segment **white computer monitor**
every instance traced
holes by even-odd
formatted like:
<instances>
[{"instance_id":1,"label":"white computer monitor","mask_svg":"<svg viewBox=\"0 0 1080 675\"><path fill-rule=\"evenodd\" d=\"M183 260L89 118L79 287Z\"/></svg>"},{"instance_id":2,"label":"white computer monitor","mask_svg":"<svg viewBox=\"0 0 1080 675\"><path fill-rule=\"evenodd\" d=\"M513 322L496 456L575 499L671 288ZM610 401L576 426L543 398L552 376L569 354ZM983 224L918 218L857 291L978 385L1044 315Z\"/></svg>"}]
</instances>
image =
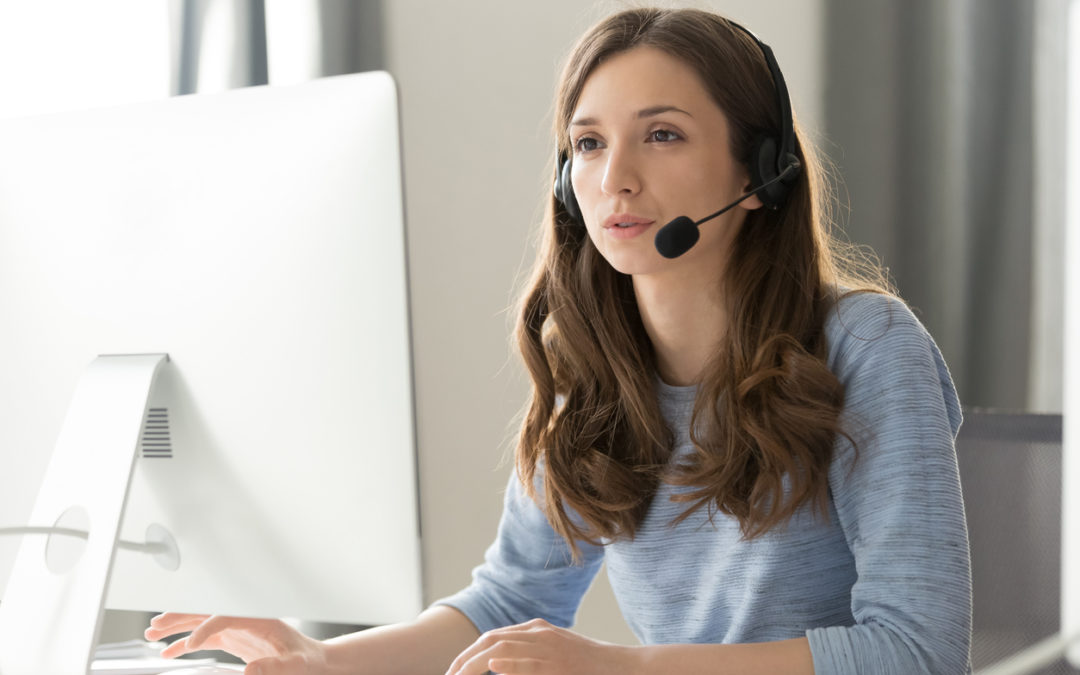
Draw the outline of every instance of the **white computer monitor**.
<instances>
[{"instance_id":1,"label":"white computer monitor","mask_svg":"<svg viewBox=\"0 0 1080 675\"><path fill-rule=\"evenodd\" d=\"M140 430L122 452L138 452L119 538L141 542L154 522L174 536L181 561L174 571L150 555L120 549L111 564L107 608L188 611L372 625L412 619L422 608L418 487L398 107L395 83L386 72L328 78L293 87L264 87L0 123L0 493L0 526L53 526L57 522L29 522L62 428L92 406L116 407L119 396L94 394L73 413L73 398L103 355L161 354L146 410L138 410ZM0 538L0 606L22 591L7 583L20 545L42 546L43 534ZM74 472L79 490L113 480L93 461Z\"/></svg>"}]
</instances>

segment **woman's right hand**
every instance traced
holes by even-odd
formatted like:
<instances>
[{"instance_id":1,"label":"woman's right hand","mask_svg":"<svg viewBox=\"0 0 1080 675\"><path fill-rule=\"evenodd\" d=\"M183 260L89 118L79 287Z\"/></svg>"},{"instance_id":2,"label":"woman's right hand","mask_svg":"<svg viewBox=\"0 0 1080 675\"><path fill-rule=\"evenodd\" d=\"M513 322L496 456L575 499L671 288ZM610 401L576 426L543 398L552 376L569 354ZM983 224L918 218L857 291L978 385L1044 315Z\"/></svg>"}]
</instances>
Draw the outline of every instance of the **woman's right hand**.
<instances>
[{"instance_id":1,"label":"woman's right hand","mask_svg":"<svg viewBox=\"0 0 1080 675\"><path fill-rule=\"evenodd\" d=\"M155 616L145 632L146 639L153 641L190 630L190 635L174 642L162 651L162 657L170 658L201 650L221 650L237 656L247 664L244 675L313 675L325 673L328 667L325 644L307 636L279 620L243 618L172 613Z\"/></svg>"}]
</instances>

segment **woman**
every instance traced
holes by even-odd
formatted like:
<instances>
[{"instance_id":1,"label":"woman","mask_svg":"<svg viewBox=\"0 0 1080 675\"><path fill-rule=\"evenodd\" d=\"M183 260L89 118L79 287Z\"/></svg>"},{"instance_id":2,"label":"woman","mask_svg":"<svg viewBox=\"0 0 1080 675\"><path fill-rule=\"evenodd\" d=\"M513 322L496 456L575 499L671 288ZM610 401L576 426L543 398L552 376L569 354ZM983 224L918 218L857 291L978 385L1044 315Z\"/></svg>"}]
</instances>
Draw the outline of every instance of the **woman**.
<instances>
[{"instance_id":1,"label":"woman","mask_svg":"<svg viewBox=\"0 0 1080 675\"><path fill-rule=\"evenodd\" d=\"M574 49L561 78L555 120L558 178L532 283L524 296L517 337L535 388L522 429L499 534L468 589L438 602L411 624L378 628L320 644L276 622L166 615L153 619L148 639L193 630L165 653L224 648L243 657L253 672L481 673L960 673L969 671L970 571L953 440L960 423L959 402L934 342L904 305L843 257L827 234L822 169L794 129L783 81L767 47L724 18L697 11L632 10L612 16L591 29ZM644 646L626 647L596 642L565 629L603 560L622 612ZM698 229L679 216L699 217L729 206Z\"/></svg>"}]
</instances>

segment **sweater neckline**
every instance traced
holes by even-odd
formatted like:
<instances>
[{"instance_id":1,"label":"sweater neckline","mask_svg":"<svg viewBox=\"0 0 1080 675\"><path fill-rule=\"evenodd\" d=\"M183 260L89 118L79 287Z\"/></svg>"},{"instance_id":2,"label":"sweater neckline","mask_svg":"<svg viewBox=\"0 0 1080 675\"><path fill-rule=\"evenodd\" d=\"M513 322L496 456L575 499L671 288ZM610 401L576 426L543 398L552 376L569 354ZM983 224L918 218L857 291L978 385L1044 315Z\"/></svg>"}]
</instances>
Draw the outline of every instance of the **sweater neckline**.
<instances>
[{"instance_id":1,"label":"sweater neckline","mask_svg":"<svg viewBox=\"0 0 1080 675\"><path fill-rule=\"evenodd\" d=\"M696 398L698 390L698 385L672 385L667 383L656 373L655 380L658 394L660 399L674 403L692 403Z\"/></svg>"}]
</instances>

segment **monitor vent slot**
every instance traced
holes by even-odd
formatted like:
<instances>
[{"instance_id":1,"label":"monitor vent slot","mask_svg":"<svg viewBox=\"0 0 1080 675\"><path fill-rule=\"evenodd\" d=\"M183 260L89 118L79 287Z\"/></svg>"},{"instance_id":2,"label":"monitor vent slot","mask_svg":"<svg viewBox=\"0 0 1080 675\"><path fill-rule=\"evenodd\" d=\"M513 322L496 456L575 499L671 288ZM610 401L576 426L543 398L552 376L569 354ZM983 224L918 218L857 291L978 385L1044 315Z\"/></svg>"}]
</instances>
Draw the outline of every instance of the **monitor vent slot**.
<instances>
[{"instance_id":1,"label":"monitor vent slot","mask_svg":"<svg viewBox=\"0 0 1080 675\"><path fill-rule=\"evenodd\" d=\"M141 439L141 453L143 458L172 458L172 449L167 408L150 408L145 421Z\"/></svg>"}]
</instances>

